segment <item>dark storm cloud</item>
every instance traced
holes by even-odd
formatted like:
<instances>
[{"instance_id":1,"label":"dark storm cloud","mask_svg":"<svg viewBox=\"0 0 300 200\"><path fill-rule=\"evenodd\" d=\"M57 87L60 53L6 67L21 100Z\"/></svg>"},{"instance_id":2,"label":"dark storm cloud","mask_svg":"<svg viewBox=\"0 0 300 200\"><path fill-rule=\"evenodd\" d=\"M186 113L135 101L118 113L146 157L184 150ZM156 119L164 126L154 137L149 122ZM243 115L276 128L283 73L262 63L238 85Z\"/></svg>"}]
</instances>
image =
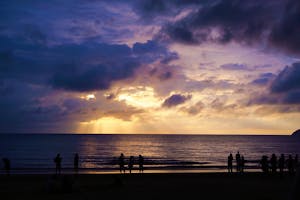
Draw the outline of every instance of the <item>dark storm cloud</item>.
<instances>
[{"instance_id":1,"label":"dark storm cloud","mask_svg":"<svg viewBox=\"0 0 300 200\"><path fill-rule=\"evenodd\" d=\"M165 100L162 105L164 107L168 107L168 108L176 106L180 104L182 104L188 100L192 98L192 96L190 95L183 95L179 94L175 94L171 96L166 99Z\"/></svg>"},{"instance_id":2,"label":"dark storm cloud","mask_svg":"<svg viewBox=\"0 0 300 200\"><path fill-rule=\"evenodd\" d=\"M132 55L131 49L125 45L96 44L92 43L74 44L68 44L51 47L36 45L29 45L20 43L18 44L13 44L5 48L3 45L1 50L4 49L0 55L0 76L7 78L18 78L29 82L33 82L41 84L49 84L56 88L60 88L68 90L81 91L108 89L112 81L121 80L133 76L133 72L135 68L138 68L138 62ZM8 47L10 49L5 51Z\"/></svg>"},{"instance_id":3,"label":"dark storm cloud","mask_svg":"<svg viewBox=\"0 0 300 200\"><path fill-rule=\"evenodd\" d=\"M291 91L286 94L283 98L283 102L289 104L300 104L300 90L296 90L298 91Z\"/></svg>"},{"instance_id":4,"label":"dark storm cloud","mask_svg":"<svg viewBox=\"0 0 300 200\"><path fill-rule=\"evenodd\" d=\"M264 84L264 82L271 82L270 86L267 93L263 94L251 95L255 97L249 100L249 104L300 104L300 63L294 63L290 66L286 66L275 78L273 74L266 73L268 74L262 74L262 78L255 81L256 84Z\"/></svg>"},{"instance_id":5,"label":"dark storm cloud","mask_svg":"<svg viewBox=\"0 0 300 200\"><path fill-rule=\"evenodd\" d=\"M200 44L204 42L213 42L223 44L233 41L248 45L257 44L263 42L270 46L286 52L299 54L300 36L300 2L296 0L263 1L239 0L221 0L219 1L212 1L208 4L196 3L194 7L194 12L190 12L187 16L174 22L170 22L162 28L161 33L157 36L161 39L188 44Z\"/></svg>"},{"instance_id":6,"label":"dark storm cloud","mask_svg":"<svg viewBox=\"0 0 300 200\"><path fill-rule=\"evenodd\" d=\"M138 42L133 45L132 49L133 53L137 56L143 57L146 58L142 61L147 62L149 62L150 63L157 60L160 60L160 63L167 64L170 62L179 58L178 54L176 52L172 52L168 50L165 46L163 46L157 42L153 40L149 40L145 43L142 43Z\"/></svg>"},{"instance_id":7,"label":"dark storm cloud","mask_svg":"<svg viewBox=\"0 0 300 200\"><path fill-rule=\"evenodd\" d=\"M79 67L73 67L69 70L63 71L56 73L51 81L52 86L55 88L68 90L79 91L105 90L111 87L111 82L125 79L133 76L135 69L139 67L138 63L131 62L133 63L123 63L121 64L113 63L110 65L99 65L90 67L82 72Z\"/></svg>"},{"instance_id":8,"label":"dark storm cloud","mask_svg":"<svg viewBox=\"0 0 300 200\"><path fill-rule=\"evenodd\" d=\"M170 38L176 41L191 43L200 43L210 41L225 43L229 42L233 40L246 42L247 43L251 43L261 37L264 31L268 26L273 17L272 12L266 12L267 9L271 9L269 3L259 3L251 1L239 1L223 0L217 2L214 4L209 4L198 9L198 11L192 13L186 17L174 23L169 24L165 29Z\"/></svg>"},{"instance_id":9,"label":"dark storm cloud","mask_svg":"<svg viewBox=\"0 0 300 200\"><path fill-rule=\"evenodd\" d=\"M25 40L17 40L7 37L0 37L0 41L3 41L0 51L0 77L9 78L16 78L31 83L49 85L54 88L81 92L95 90L104 90L109 88L113 82L133 77L135 76L135 71L143 65L158 61L163 62L170 60L175 59L177 54L173 52L169 52L164 46L160 45L153 41L149 41L146 43L135 43L132 48L126 45L99 43L93 41L89 41L78 44L63 44L52 46L41 45L40 43L29 43Z\"/></svg>"},{"instance_id":10,"label":"dark storm cloud","mask_svg":"<svg viewBox=\"0 0 300 200\"><path fill-rule=\"evenodd\" d=\"M300 63L294 63L290 66L288 66L283 69L277 76L272 83L270 89L271 93L279 97L281 103L286 104L300 104Z\"/></svg>"},{"instance_id":11,"label":"dark storm cloud","mask_svg":"<svg viewBox=\"0 0 300 200\"><path fill-rule=\"evenodd\" d=\"M271 90L273 93L277 93L286 92L293 90L300 90L300 63L293 63L292 66L288 66L283 69L278 75L275 79L271 86Z\"/></svg>"},{"instance_id":12,"label":"dark storm cloud","mask_svg":"<svg viewBox=\"0 0 300 200\"><path fill-rule=\"evenodd\" d=\"M46 94L50 91L46 88L31 87L31 85L15 80L2 80L1 88L8 88L7 93L3 94L1 90L0 107L1 112L0 119L0 132L29 132L34 130L43 129L49 124L48 128L52 126L54 128L60 126L62 121L65 123L66 127L68 126L68 120L62 115L62 111L57 105L41 106L38 98Z\"/></svg>"},{"instance_id":13,"label":"dark storm cloud","mask_svg":"<svg viewBox=\"0 0 300 200\"><path fill-rule=\"evenodd\" d=\"M270 42L275 46L283 49L291 53L300 53L300 47L299 49L300 43L300 1L296 0L288 0L284 8L284 14L279 23L274 26L271 33L270 38Z\"/></svg>"},{"instance_id":14,"label":"dark storm cloud","mask_svg":"<svg viewBox=\"0 0 300 200\"><path fill-rule=\"evenodd\" d=\"M260 74L260 76L256 79L251 82L252 84L259 85L265 85L269 83L269 82L275 78L275 75L272 73L262 73L264 74Z\"/></svg>"},{"instance_id":15,"label":"dark storm cloud","mask_svg":"<svg viewBox=\"0 0 300 200\"><path fill-rule=\"evenodd\" d=\"M134 0L132 1L134 10L141 16L145 19L146 18L151 20L156 17L160 17L160 16L164 15L168 16L177 14L181 11L180 10L185 8L189 6L201 5L206 4L210 2L210 0Z\"/></svg>"}]
</instances>

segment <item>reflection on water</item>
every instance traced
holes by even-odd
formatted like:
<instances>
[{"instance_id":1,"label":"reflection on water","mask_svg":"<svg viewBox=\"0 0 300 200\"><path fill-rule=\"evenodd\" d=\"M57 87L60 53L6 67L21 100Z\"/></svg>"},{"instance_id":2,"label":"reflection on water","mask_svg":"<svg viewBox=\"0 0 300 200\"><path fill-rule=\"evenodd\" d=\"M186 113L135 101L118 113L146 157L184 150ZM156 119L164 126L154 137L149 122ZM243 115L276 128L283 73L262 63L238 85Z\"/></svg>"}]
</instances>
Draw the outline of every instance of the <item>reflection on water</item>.
<instances>
[{"instance_id":1,"label":"reflection on water","mask_svg":"<svg viewBox=\"0 0 300 200\"><path fill-rule=\"evenodd\" d=\"M227 156L230 152L234 153L240 151L248 161L254 162L246 165L258 165L253 161L260 159L262 154L270 155L273 153L277 154L281 153L290 154L300 154L300 140L287 136L222 136L192 135L0 135L0 157L9 157L12 163L12 167L19 168L53 168L53 158L59 152L63 158L62 163L64 168L73 168L73 157L76 152L80 155L80 168L92 168L113 169L117 169L117 159L120 153L124 153L127 158L131 155L137 157L141 153L145 158L145 166L154 168L158 167L162 168L167 167L193 167L224 166L227 162Z\"/></svg>"}]
</instances>

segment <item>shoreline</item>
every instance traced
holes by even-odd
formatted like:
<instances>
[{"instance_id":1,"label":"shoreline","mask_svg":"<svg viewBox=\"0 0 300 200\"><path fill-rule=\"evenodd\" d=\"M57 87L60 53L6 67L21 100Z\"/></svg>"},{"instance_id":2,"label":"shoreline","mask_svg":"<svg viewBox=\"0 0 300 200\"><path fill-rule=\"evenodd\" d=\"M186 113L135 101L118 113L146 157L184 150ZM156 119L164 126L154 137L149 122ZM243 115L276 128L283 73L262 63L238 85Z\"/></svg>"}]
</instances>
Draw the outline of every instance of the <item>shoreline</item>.
<instances>
[{"instance_id":1,"label":"shoreline","mask_svg":"<svg viewBox=\"0 0 300 200\"><path fill-rule=\"evenodd\" d=\"M296 176L290 176L286 173L282 178L278 174L274 175L270 174L266 175L259 172L247 172L242 174L236 173L215 172L213 173L166 173L124 174L87 174L69 175L63 174L59 176L55 176L47 174L38 174L34 175L26 174L20 175L14 174L10 176L0 175L0 191L1 195L10 199L28 199L32 200L39 199L70 199L74 200L81 199L137 199L141 200L152 199L214 199L218 200L223 199L250 200L263 200L270 199L274 200L293 199L295 185Z\"/></svg>"},{"instance_id":2,"label":"shoreline","mask_svg":"<svg viewBox=\"0 0 300 200\"><path fill-rule=\"evenodd\" d=\"M228 173L227 166L203 166L199 167L189 166L180 167L176 166L171 166L167 167L145 167L143 173L151 173L149 174L158 173ZM120 174L119 168L80 168L77 172L72 168L61 168L61 174ZM13 168L10 170L10 174L33 174L31 175L38 174L55 174L55 168ZM261 172L262 170L257 167L246 167L244 173L251 172ZM141 172L135 167L132 171L133 174L138 174ZM0 170L0 175L6 174L5 170ZM233 167L233 173L238 173ZM126 168L126 174L129 174L129 170Z\"/></svg>"}]
</instances>

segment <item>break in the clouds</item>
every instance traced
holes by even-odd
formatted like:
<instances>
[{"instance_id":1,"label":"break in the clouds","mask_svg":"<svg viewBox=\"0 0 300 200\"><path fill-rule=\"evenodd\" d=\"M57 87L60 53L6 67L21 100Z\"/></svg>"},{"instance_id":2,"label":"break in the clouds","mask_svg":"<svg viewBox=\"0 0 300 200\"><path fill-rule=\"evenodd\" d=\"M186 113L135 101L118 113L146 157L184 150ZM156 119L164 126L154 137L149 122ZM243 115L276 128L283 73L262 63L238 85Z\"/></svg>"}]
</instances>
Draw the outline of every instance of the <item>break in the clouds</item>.
<instances>
[{"instance_id":1,"label":"break in the clouds","mask_svg":"<svg viewBox=\"0 0 300 200\"><path fill-rule=\"evenodd\" d=\"M235 133L239 131L255 133L285 133L297 128L300 115L299 59L300 33L300 3L296 0L263 1L259 2L248 0L174 0L84 1L79 0L71 1L24 1L13 0L0 2L0 110L0 132L69 132L132 133L165 132L172 133L174 124L180 126L175 130L184 133L207 133L213 130L217 133Z\"/></svg>"}]
</instances>

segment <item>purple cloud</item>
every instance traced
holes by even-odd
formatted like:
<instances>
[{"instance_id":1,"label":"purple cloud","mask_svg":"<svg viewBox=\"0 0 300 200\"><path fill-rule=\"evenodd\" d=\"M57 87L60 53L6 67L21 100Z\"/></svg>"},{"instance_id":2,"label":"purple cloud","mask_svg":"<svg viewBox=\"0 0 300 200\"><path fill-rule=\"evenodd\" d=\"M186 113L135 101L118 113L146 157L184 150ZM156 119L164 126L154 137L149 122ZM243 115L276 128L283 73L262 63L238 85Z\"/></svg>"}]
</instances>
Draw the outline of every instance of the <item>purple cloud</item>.
<instances>
[{"instance_id":1,"label":"purple cloud","mask_svg":"<svg viewBox=\"0 0 300 200\"><path fill-rule=\"evenodd\" d=\"M175 94L171 96L166 99L165 100L162 105L162 107L168 107L166 108L174 107L180 104L182 104L188 100L192 98L192 95L187 95Z\"/></svg>"}]
</instances>

